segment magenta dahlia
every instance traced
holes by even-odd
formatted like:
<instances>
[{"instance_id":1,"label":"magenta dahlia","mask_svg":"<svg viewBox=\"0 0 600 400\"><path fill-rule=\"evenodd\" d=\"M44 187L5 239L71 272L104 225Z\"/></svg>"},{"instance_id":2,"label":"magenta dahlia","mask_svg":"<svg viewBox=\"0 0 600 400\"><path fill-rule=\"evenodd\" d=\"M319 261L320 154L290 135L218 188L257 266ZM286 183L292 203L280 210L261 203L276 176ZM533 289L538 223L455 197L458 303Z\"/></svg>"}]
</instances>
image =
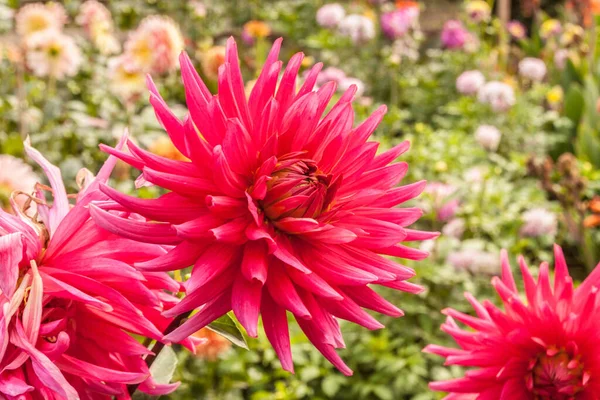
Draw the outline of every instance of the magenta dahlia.
<instances>
[{"instance_id":1,"label":"magenta dahlia","mask_svg":"<svg viewBox=\"0 0 600 400\"><path fill-rule=\"evenodd\" d=\"M89 202L109 199L97 189L99 184L106 181L117 159L110 158L96 177L85 171L79 176L82 189L76 197L76 205L71 205L60 175L60 171L26 143L26 152L43 168L52 188L37 184L33 195L17 194L29 198L25 203L35 202L38 206L33 216L12 199L17 217L0 210L0 399L54 399L58 400L128 398L126 384L140 384L140 390L153 394L162 394L173 390L177 385L158 385L152 379L143 358L149 350L126 332L156 339L162 339L162 331L170 322L159 314L177 301L164 290L179 291L179 284L168 277L166 273L140 272L131 265L136 262L146 262L167 252L160 246L136 242L110 233L95 225L89 214ZM47 192L52 192L52 204L46 201Z\"/></svg>"},{"instance_id":2,"label":"magenta dahlia","mask_svg":"<svg viewBox=\"0 0 600 400\"><path fill-rule=\"evenodd\" d=\"M448 399L573 400L600 400L600 305L597 299L600 279L599 267L575 290L561 248L555 244L555 261L554 284L551 283L548 263L541 263L537 283L532 276L523 258L519 259L526 297L521 298L514 280L506 252L502 252L502 278L494 277L492 283L504 305L504 312L488 301L480 303L467 292L466 297L476 311L476 318L450 308L443 311L448 317L441 329L452 337L460 348L448 348L436 345L427 346L425 351L445 357L447 365L471 367L462 378L431 383L430 388L437 391L450 392ZM457 321L465 325L468 329L461 329Z\"/></svg>"},{"instance_id":3,"label":"magenta dahlia","mask_svg":"<svg viewBox=\"0 0 600 400\"><path fill-rule=\"evenodd\" d=\"M407 141L377 156L378 142L367 141L386 111L384 106L355 128L351 103L357 89L353 84L326 115L322 116L337 87L332 81L313 90L322 65L315 65L298 90L296 82L303 54L295 54L283 72L278 56L282 39L276 41L247 101L234 39L227 42L226 60L219 70L218 95L212 95L199 77L186 53L180 59L189 113L182 122L171 113L150 79L151 104L175 146L191 161L174 161L153 155L128 142L131 155L105 146L105 150L143 171L139 183L150 183L171 191L158 199L136 199L104 186L102 190L122 206L149 219L145 222L121 219L95 206L91 211L98 224L129 239L176 246L165 256L135 265L142 270L155 271L175 270L193 265L190 279L185 282L187 297L165 314L169 317L195 309L200 310L165 339L178 342L232 309L250 336L255 337L260 314L267 335L286 370L293 371L286 311L291 311L308 338L325 357L347 375L353 373L333 350L344 346L337 318L348 320L374 330L383 327L364 308L397 317L403 312L379 296L369 285L376 284L417 294L422 288L407 281L415 272L385 257L390 256L416 260L425 258L427 253L399 243L429 239L438 234L405 229L422 215L419 209L393 207L417 196L424 188L425 182L396 187L407 171L407 163L390 163L409 148Z\"/></svg>"}]
</instances>

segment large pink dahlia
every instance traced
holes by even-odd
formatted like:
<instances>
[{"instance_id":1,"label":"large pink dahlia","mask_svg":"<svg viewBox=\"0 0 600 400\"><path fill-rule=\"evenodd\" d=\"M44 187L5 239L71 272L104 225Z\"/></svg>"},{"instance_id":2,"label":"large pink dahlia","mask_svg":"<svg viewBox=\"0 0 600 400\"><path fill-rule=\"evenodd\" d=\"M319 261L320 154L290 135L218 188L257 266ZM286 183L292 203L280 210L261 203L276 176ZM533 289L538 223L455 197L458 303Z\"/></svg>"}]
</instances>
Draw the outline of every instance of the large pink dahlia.
<instances>
[{"instance_id":1,"label":"large pink dahlia","mask_svg":"<svg viewBox=\"0 0 600 400\"><path fill-rule=\"evenodd\" d=\"M525 300L519 295L505 251L502 255L502 278L494 277L492 283L502 300L505 311L501 310L488 301L480 303L468 293L466 297L475 309L477 318L452 309L443 310L448 317L441 329L453 337L460 348L448 348L435 345L428 346L424 351L446 357L446 365L457 365L474 368L466 372L464 377L447 381L434 382L429 385L433 390L451 392L447 399L514 400L600 400L600 305L597 299L600 279L599 267L575 290L561 248L555 245L555 262L554 285L550 283L548 263L541 264L537 283L533 278L523 258L519 259L525 293ZM456 321L466 325L469 329L461 329Z\"/></svg>"},{"instance_id":2,"label":"large pink dahlia","mask_svg":"<svg viewBox=\"0 0 600 400\"><path fill-rule=\"evenodd\" d=\"M256 337L258 319L261 314L265 331L286 370L293 371L286 314L290 310L311 342L344 374L352 373L333 349L345 346L336 317L342 318L375 330L383 326L363 309L370 309L390 316L401 316L403 312L379 296L368 284L376 284L417 294L421 288L406 281L414 275L414 271L387 258L425 259L427 253L398 243L430 239L437 234L405 229L422 215L420 209L393 207L417 196L424 189L425 181L396 188L408 169L407 163L390 163L409 148L407 141L377 156L378 143L367 141L386 111L383 106L356 128L351 103L357 87L351 86L325 116L321 116L336 90L333 81L313 90L322 65L315 65L298 90L296 82L303 54L294 55L281 75L283 62L277 60L282 40L277 40L247 101L234 39L227 42L226 60L219 70L218 95L212 95L199 77L185 53L180 58L189 114L182 122L171 113L152 82L148 81L155 113L175 145L190 162L169 160L149 153L129 142L130 155L111 148L104 149L143 171L138 182L155 184L171 191L158 199L144 200L124 195L104 186L102 190L121 205L146 217L148 222L120 219L96 207L91 211L98 224L124 237L145 242L177 245L164 257L136 264L142 270L156 271L173 270L193 265L190 279L185 282L187 297L165 314L169 316L200 309L185 323L165 338L174 342L186 337L232 309L250 336Z\"/></svg>"},{"instance_id":3,"label":"large pink dahlia","mask_svg":"<svg viewBox=\"0 0 600 400\"><path fill-rule=\"evenodd\" d=\"M99 183L106 181L117 159L111 158L95 178L86 170L80 175L81 191L76 197L76 205L71 205L58 168L52 165L38 152L26 144L26 151L45 171L52 188L39 185L27 202L37 202L36 216L29 217L14 200L16 216L0 211L0 399L54 399L58 400L128 398L126 384L141 384L139 389L155 395L172 391L177 385L158 385L151 378L143 358L149 350L126 332L156 339L162 339L161 331L170 322L159 314L177 302L163 290L179 291L179 285L164 273L140 272L133 267L132 263L148 261L167 252L162 247L136 242L110 233L95 225L89 214L89 202L108 200L98 189ZM45 197L51 191L53 200L50 205Z\"/></svg>"}]
</instances>

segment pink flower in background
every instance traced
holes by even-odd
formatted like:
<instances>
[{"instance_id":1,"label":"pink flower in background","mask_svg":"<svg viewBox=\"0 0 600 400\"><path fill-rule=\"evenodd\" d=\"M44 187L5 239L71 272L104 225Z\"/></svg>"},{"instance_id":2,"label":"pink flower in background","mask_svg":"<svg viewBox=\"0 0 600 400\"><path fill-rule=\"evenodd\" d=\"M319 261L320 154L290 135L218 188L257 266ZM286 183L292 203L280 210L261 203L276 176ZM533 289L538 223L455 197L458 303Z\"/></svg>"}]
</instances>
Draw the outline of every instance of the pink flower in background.
<instances>
[{"instance_id":1,"label":"pink flower in background","mask_svg":"<svg viewBox=\"0 0 600 400\"><path fill-rule=\"evenodd\" d=\"M458 189L454 186L439 182L431 182L426 186L425 191L429 196L431 200L431 210L436 213L437 219L441 221L448 221L453 218L458 210L460 203L458 199L453 197Z\"/></svg>"},{"instance_id":2,"label":"pink flower in background","mask_svg":"<svg viewBox=\"0 0 600 400\"><path fill-rule=\"evenodd\" d=\"M470 33L459 20L448 20L444 25L441 35L441 39L443 47L450 49L462 49L472 37Z\"/></svg>"},{"instance_id":3,"label":"pink flower in background","mask_svg":"<svg viewBox=\"0 0 600 400\"><path fill-rule=\"evenodd\" d=\"M32 193L36 184L39 180L37 174L35 174L31 167L20 159L14 157L10 155L0 154L0 208L10 213L11 207L11 194L16 191L28 193ZM13 199L17 202L17 207L22 207L27 199L23 196L17 196Z\"/></svg>"},{"instance_id":4,"label":"pink flower in background","mask_svg":"<svg viewBox=\"0 0 600 400\"><path fill-rule=\"evenodd\" d=\"M502 278L494 277L491 282L504 304L504 311L486 300L482 304L470 294L465 295L475 310L476 316L468 315L453 309L444 309L447 319L441 329L457 342L458 347L450 348L434 345L427 346L425 352L440 355L446 359L445 365L457 365L470 368L462 378L430 383L430 389L450 393L449 398L510 399L545 399L568 400L596 399L600 389L600 355L597 350L600 346L600 304L597 298L600 273L599 267L575 290L561 248L555 245L555 262L554 283L551 282L548 264L542 262L536 283L523 258L519 259L525 292L525 297L518 293L506 252L502 253ZM468 328L462 329L459 323Z\"/></svg>"},{"instance_id":5,"label":"pink flower in background","mask_svg":"<svg viewBox=\"0 0 600 400\"><path fill-rule=\"evenodd\" d=\"M406 162L391 163L409 148L407 141L377 155L378 142L367 141L385 114L384 106L355 128L352 104L357 88L351 85L326 115L322 116L337 86L332 81L313 91L322 64L315 64L299 89L295 85L304 54L294 55L283 72L278 56L282 39L275 43L250 94L246 100L235 40L228 40L225 62L219 71L219 96L211 94L184 53L181 57L181 70L190 114L180 121L171 112L150 80L151 100L157 116L178 149L190 162L170 160L150 154L129 142L130 155L115 149L103 148L144 172L137 182L154 184L172 191L157 199L137 199L103 186L102 190L121 205L155 222L146 223L119 218L96 207L91 209L96 221L108 230L138 241L176 245L168 254L153 261L136 264L143 271L174 270L194 266L185 286L188 295L165 315L171 316L199 309L189 320L165 338L172 341L179 341L232 310L249 335L256 338L260 314L266 333L285 369L293 372L286 311L291 312L308 338L323 355L346 375L352 373L334 350L344 346L337 318L345 319L375 330L383 326L362 308L398 317L404 313L367 286L376 284L417 294L422 288L407 281L415 273L385 256L419 260L429 254L400 243L431 239L438 234L405 228L422 216L420 209L394 207L417 196L424 189L425 181L397 187L408 170Z\"/></svg>"},{"instance_id":6,"label":"pink flower in background","mask_svg":"<svg viewBox=\"0 0 600 400\"><path fill-rule=\"evenodd\" d=\"M57 3L50 2L45 4L41 3L34 3L25 5L19 9L15 16L16 31L20 36L27 37L31 34L48 30L55 30L60 31L67 20L67 16L63 6Z\"/></svg>"},{"instance_id":7,"label":"pink flower in background","mask_svg":"<svg viewBox=\"0 0 600 400\"><path fill-rule=\"evenodd\" d=\"M553 59L555 65L557 69L562 70L565 68L569 59L569 50L567 49L560 49L555 52Z\"/></svg>"},{"instance_id":8,"label":"pink flower in background","mask_svg":"<svg viewBox=\"0 0 600 400\"><path fill-rule=\"evenodd\" d=\"M381 24L381 28L383 32L389 39L394 40L398 39L406 35L409 30L417 26L419 17L419 7L415 4L414 6L404 7L388 12L383 13L380 20Z\"/></svg>"},{"instance_id":9,"label":"pink flower in background","mask_svg":"<svg viewBox=\"0 0 600 400\"><path fill-rule=\"evenodd\" d=\"M103 4L96 0L87 0L79 7L79 13L76 19L77 23L82 26L87 35L103 54L113 54L119 52L121 47L119 42L114 34L114 27L111 13Z\"/></svg>"},{"instance_id":10,"label":"pink flower in background","mask_svg":"<svg viewBox=\"0 0 600 400\"><path fill-rule=\"evenodd\" d=\"M463 72L456 80L456 87L459 93L468 95L472 95L476 94L479 90L485 83L485 77L480 71L476 70L472 70Z\"/></svg>"},{"instance_id":11,"label":"pink flower in background","mask_svg":"<svg viewBox=\"0 0 600 400\"><path fill-rule=\"evenodd\" d=\"M32 71L34 75L42 77L52 77L60 80L66 77L76 75L80 67L83 60L81 52L79 48L72 37L66 35L56 30L46 30L34 33L29 36L26 42L26 61L27 65Z\"/></svg>"},{"instance_id":12,"label":"pink flower in background","mask_svg":"<svg viewBox=\"0 0 600 400\"><path fill-rule=\"evenodd\" d=\"M507 22L507 29L512 38L517 39L515 40L520 40L525 38L527 34L527 31L525 27L521 22L514 20Z\"/></svg>"},{"instance_id":13,"label":"pink flower in background","mask_svg":"<svg viewBox=\"0 0 600 400\"><path fill-rule=\"evenodd\" d=\"M475 138L478 143L484 148L489 151L495 152L498 148L501 138L502 134L496 127L489 125L480 125L477 129L475 133Z\"/></svg>"},{"instance_id":14,"label":"pink flower in background","mask_svg":"<svg viewBox=\"0 0 600 400\"><path fill-rule=\"evenodd\" d=\"M353 43L357 45L365 43L373 39L376 35L375 26L372 20L363 15L351 14L342 19L338 26L338 29L341 35L349 37Z\"/></svg>"},{"instance_id":15,"label":"pink flower in background","mask_svg":"<svg viewBox=\"0 0 600 400\"><path fill-rule=\"evenodd\" d=\"M139 272L130 265L136 262L146 262L167 252L161 246L143 244L119 237L97 227L89 217L89 203L94 200L105 200L106 196L97 190L100 183L106 181L117 159L111 158L101 170L97 178L83 170L78 179L82 189L78 195L76 205L71 206L61 178L60 171L26 143L26 152L45 171L51 186L53 201L51 206L47 204L43 186L37 186L33 199L37 204L37 213L32 218L16 207L17 217L0 210L0 373L0 398L100 399L127 396L126 384L141 383L140 389L150 394L165 394L178 385L159 385L154 382L142 357L148 353L148 349L124 331L160 340L169 320L159 315L161 311L174 305L178 301L162 290L179 291L179 285L163 273Z\"/></svg>"},{"instance_id":16,"label":"pink flower in background","mask_svg":"<svg viewBox=\"0 0 600 400\"><path fill-rule=\"evenodd\" d=\"M506 112L515 104L516 100L514 90L511 86L505 83L497 81L492 81L485 84L478 92L478 100L480 103L487 104L496 112Z\"/></svg>"},{"instance_id":17,"label":"pink flower in background","mask_svg":"<svg viewBox=\"0 0 600 400\"><path fill-rule=\"evenodd\" d=\"M518 68L520 76L535 82L541 82L544 78L546 74L547 70L546 66L543 60L536 58L530 57L526 57L519 62Z\"/></svg>"},{"instance_id":18,"label":"pink flower in background","mask_svg":"<svg viewBox=\"0 0 600 400\"><path fill-rule=\"evenodd\" d=\"M336 83L339 86L342 81L347 78L347 77L344 71L338 68L332 67L328 67L319 72L316 81L316 85L320 87L325 84L332 81ZM305 74L308 78L310 75L310 70Z\"/></svg>"},{"instance_id":19,"label":"pink flower in background","mask_svg":"<svg viewBox=\"0 0 600 400\"><path fill-rule=\"evenodd\" d=\"M330 3L332 4L327 4L319 8L316 14L316 20L319 25L326 28L333 28L337 27L346 15L345 10L343 6L337 3Z\"/></svg>"},{"instance_id":20,"label":"pink flower in background","mask_svg":"<svg viewBox=\"0 0 600 400\"><path fill-rule=\"evenodd\" d=\"M145 18L134 32L130 36L125 44L125 52L133 62L137 63L138 68L153 74L162 74L175 70L178 66L177 61L179 54L184 50L184 42L183 37L178 25L169 17L153 15Z\"/></svg>"},{"instance_id":21,"label":"pink flower in background","mask_svg":"<svg viewBox=\"0 0 600 400\"><path fill-rule=\"evenodd\" d=\"M523 224L521 228L520 233L522 236L535 237L546 235L552 236L556 235L558 222L555 214L543 208L535 208L525 212L522 216Z\"/></svg>"},{"instance_id":22,"label":"pink flower in background","mask_svg":"<svg viewBox=\"0 0 600 400\"><path fill-rule=\"evenodd\" d=\"M451 265L458 270L464 270L479 275L495 275L499 270L500 265L497 254L492 253L477 249L466 248L460 251L453 252L449 254L446 261Z\"/></svg>"},{"instance_id":23,"label":"pink flower in background","mask_svg":"<svg viewBox=\"0 0 600 400\"><path fill-rule=\"evenodd\" d=\"M465 230L465 220L461 218L455 218L451 220L443 227L442 232L443 235L459 239L461 238Z\"/></svg>"}]
</instances>

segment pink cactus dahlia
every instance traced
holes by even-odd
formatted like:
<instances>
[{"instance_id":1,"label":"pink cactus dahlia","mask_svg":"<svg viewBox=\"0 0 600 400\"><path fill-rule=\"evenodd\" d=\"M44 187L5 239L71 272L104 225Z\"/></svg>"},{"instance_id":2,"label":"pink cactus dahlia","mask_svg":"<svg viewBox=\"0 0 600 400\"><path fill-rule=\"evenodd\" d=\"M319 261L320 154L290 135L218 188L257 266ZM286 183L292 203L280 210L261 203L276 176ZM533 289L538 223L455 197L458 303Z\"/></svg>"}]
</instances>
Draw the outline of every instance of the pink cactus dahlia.
<instances>
[{"instance_id":1,"label":"pink cactus dahlia","mask_svg":"<svg viewBox=\"0 0 600 400\"><path fill-rule=\"evenodd\" d=\"M134 242L103 230L90 219L88 205L93 200L106 200L106 196L97 190L99 182L105 182L116 160L110 159L95 178L88 173L81 176L83 187L74 206L70 205L58 168L52 165L26 143L26 151L42 168L48 176L51 188L39 185L30 201L37 202L37 214L30 218L13 201L18 217L0 210L0 399L91 399L128 398L126 384L141 384L139 389L155 395L172 391L177 385L157 385L152 379L142 357L150 352L127 332L158 339L169 321L159 315L162 310L176 303L163 289L178 291L180 286L165 274L138 271L130 264L147 261L166 252L159 246ZM46 189L52 192L53 201L51 207L45 200Z\"/></svg>"},{"instance_id":2,"label":"pink cactus dahlia","mask_svg":"<svg viewBox=\"0 0 600 400\"><path fill-rule=\"evenodd\" d=\"M452 309L444 310L449 319L442 325L442 330L452 336L460 348L448 348L435 345L428 346L424 351L446 357L446 365L457 365L476 368L466 372L464 377L447 381L434 382L429 385L433 390L451 392L447 399L584 400L600 399L600 324L600 305L597 299L600 279L599 267L575 290L561 248L555 245L555 262L554 285L550 283L548 263L542 263L536 283L522 257L519 260L527 301L521 298L513 277L506 252L502 253L502 278L494 277L492 283L502 300L505 310L501 310L488 301L480 303L468 293L466 297L475 309L477 318ZM465 325L470 329L462 330L456 321Z\"/></svg>"},{"instance_id":3,"label":"pink cactus dahlia","mask_svg":"<svg viewBox=\"0 0 600 400\"><path fill-rule=\"evenodd\" d=\"M169 160L150 154L129 142L130 154L108 148L104 149L143 171L139 181L154 184L172 191L157 199L143 200L124 195L104 186L102 190L121 205L146 217L151 223L122 219L94 207L91 212L100 225L125 237L146 242L176 245L166 256L136 265L141 269L151 271L172 270L194 266L186 285L187 297L166 314L170 316L199 309L187 322L167 336L166 340L177 341L190 335L231 309L252 338L257 335L257 321L261 314L265 330L285 369L293 372L286 312L290 310L311 342L344 374L353 373L333 350L344 346L336 316L375 330L383 326L362 308L400 317L403 312L379 296L368 284L377 284L416 294L421 288L407 281L415 272L388 259L385 255L419 260L428 254L398 243L432 238L437 234L405 229L422 215L420 209L393 207L419 195L426 182L396 187L407 171L407 163L388 164L409 148L407 141L377 156L378 143L366 141L384 116L384 106L355 128L351 103L357 87L351 86L325 116L321 117L337 87L332 81L313 91L322 64L315 65L298 90L295 85L303 54L294 55L278 81L283 64L277 60L282 40L277 40L247 101L234 39L228 40L225 63L219 68L218 95L211 94L195 71L187 54L180 58L189 114L182 123L171 113L150 80L151 100L159 119L175 145L191 162Z\"/></svg>"}]
</instances>

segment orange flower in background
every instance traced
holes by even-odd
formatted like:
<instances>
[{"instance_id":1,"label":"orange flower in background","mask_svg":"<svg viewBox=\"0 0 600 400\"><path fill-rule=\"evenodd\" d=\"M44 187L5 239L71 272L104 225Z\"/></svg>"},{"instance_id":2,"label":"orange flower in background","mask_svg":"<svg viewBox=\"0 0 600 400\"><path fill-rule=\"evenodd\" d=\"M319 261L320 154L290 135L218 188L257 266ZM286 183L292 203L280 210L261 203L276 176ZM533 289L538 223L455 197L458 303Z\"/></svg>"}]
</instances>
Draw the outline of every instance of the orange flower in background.
<instances>
[{"instance_id":1,"label":"orange flower in background","mask_svg":"<svg viewBox=\"0 0 600 400\"><path fill-rule=\"evenodd\" d=\"M271 33L271 29L269 25L262 21L252 20L243 25L243 29L245 33L254 38L263 38L269 36Z\"/></svg>"},{"instance_id":2,"label":"orange flower in background","mask_svg":"<svg viewBox=\"0 0 600 400\"><path fill-rule=\"evenodd\" d=\"M419 4L418 3L414 1L402 0L397 0L396 3L396 8L401 9L408 8L412 8L414 7L419 8Z\"/></svg>"},{"instance_id":3,"label":"orange flower in background","mask_svg":"<svg viewBox=\"0 0 600 400\"><path fill-rule=\"evenodd\" d=\"M600 15L600 0L590 0L590 10L593 16L594 15Z\"/></svg>"},{"instance_id":4,"label":"orange flower in background","mask_svg":"<svg viewBox=\"0 0 600 400\"><path fill-rule=\"evenodd\" d=\"M596 196L590 201L588 205L588 209L593 213L584 219L584 226L587 228L591 228L595 227L600 226L600 197Z\"/></svg>"},{"instance_id":5,"label":"orange flower in background","mask_svg":"<svg viewBox=\"0 0 600 400\"><path fill-rule=\"evenodd\" d=\"M206 77L212 80L216 80L218 75L218 70L221 65L225 62L225 46L213 46L206 51L200 56L202 69L203 72Z\"/></svg>"},{"instance_id":6,"label":"orange flower in background","mask_svg":"<svg viewBox=\"0 0 600 400\"><path fill-rule=\"evenodd\" d=\"M199 357L211 361L216 361L220 355L231 348L231 342L222 336L207 328L203 328L192 335L195 337L203 340L195 346L196 354Z\"/></svg>"},{"instance_id":7,"label":"orange flower in background","mask_svg":"<svg viewBox=\"0 0 600 400\"><path fill-rule=\"evenodd\" d=\"M155 154L172 160L181 161L189 161L175 146L171 141L166 135L162 135L155 140L149 147L150 152Z\"/></svg>"}]
</instances>

